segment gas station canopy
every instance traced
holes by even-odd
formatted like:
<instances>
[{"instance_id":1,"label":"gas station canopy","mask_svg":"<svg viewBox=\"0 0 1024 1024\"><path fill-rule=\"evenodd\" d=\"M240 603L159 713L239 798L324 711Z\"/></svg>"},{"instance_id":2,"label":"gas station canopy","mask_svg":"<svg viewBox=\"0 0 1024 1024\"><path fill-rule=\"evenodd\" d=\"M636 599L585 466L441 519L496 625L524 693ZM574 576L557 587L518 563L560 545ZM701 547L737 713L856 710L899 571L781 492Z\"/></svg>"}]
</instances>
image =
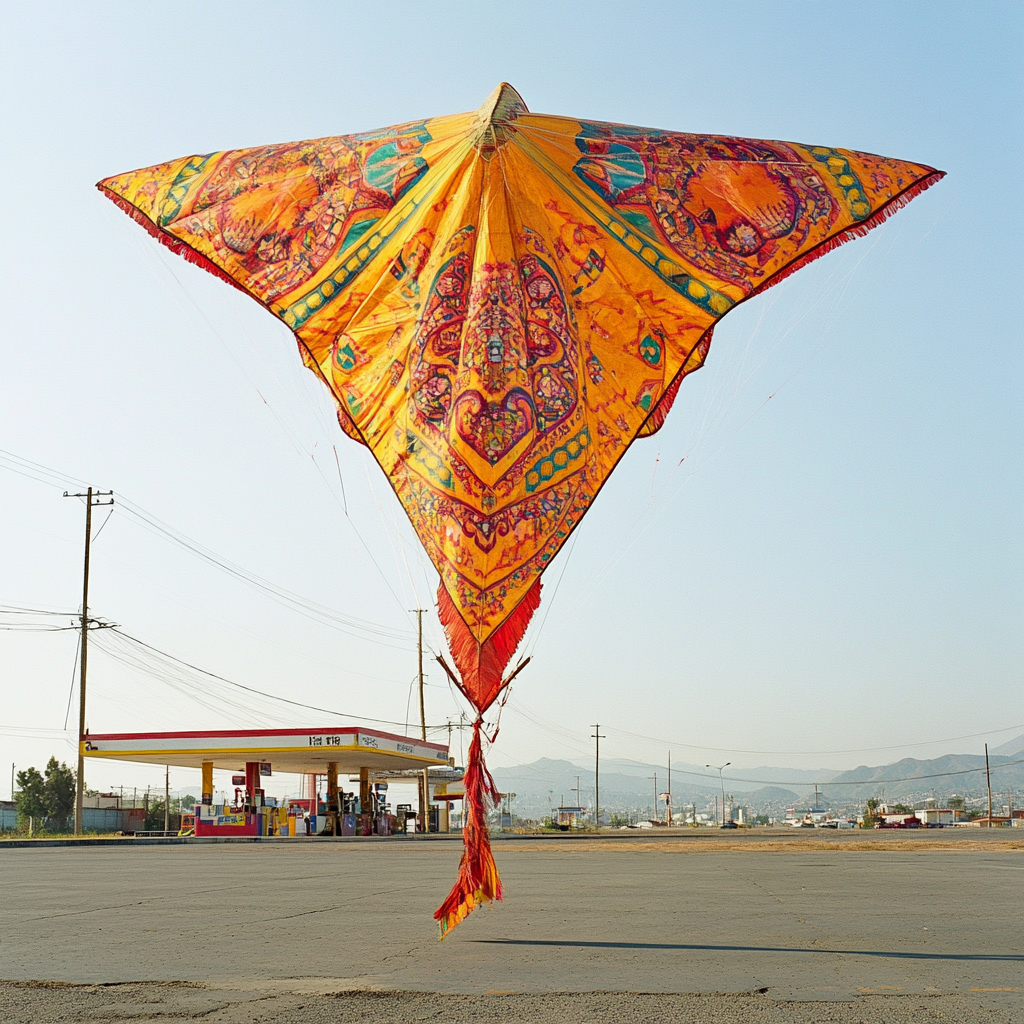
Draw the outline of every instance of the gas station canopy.
<instances>
[{"instance_id":1,"label":"gas station canopy","mask_svg":"<svg viewBox=\"0 0 1024 1024\"><path fill-rule=\"evenodd\" d=\"M270 763L273 770L301 774L324 774L329 763L335 764L339 772L359 773L364 768L373 771L398 771L450 764L447 746L428 741L367 729L348 728L199 731L148 733L86 734L83 743L83 756L184 767L202 768L204 761L219 769L241 771L250 762Z\"/></svg>"}]
</instances>

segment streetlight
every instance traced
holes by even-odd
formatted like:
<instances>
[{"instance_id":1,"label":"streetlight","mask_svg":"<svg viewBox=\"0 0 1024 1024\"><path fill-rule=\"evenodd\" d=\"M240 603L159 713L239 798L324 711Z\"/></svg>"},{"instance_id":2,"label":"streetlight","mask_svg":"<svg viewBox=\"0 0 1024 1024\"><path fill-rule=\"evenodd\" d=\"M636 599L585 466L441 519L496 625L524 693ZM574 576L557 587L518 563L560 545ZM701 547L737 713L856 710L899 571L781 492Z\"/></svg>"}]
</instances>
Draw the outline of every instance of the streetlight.
<instances>
[{"instance_id":1,"label":"streetlight","mask_svg":"<svg viewBox=\"0 0 1024 1024\"><path fill-rule=\"evenodd\" d=\"M706 764L706 768L714 768L719 771L722 788L722 823L724 824L725 820L724 816L725 802L724 779L722 774L725 767L729 766L732 762L727 762L720 767Z\"/></svg>"}]
</instances>

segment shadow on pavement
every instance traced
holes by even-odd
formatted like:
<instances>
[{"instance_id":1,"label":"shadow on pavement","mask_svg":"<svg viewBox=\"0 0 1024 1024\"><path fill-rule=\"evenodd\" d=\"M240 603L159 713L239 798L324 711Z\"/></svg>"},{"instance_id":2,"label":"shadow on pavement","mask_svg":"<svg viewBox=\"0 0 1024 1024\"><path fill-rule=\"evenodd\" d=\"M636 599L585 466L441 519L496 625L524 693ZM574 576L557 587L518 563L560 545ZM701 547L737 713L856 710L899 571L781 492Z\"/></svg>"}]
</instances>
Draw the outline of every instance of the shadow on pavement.
<instances>
[{"instance_id":1,"label":"shadow on pavement","mask_svg":"<svg viewBox=\"0 0 1024 1024\"><path fill-rule=\"evenodd\" d=\"M954 954L868 950L829 949L823 948L690 944L552 940L532 939L476 939L471 941L480 943L581 948L664 950L802 953L862 956L903 959L948 961L993 961L1024 962L1024 955L1008 954Z\"/></svg>"}]
</instances>

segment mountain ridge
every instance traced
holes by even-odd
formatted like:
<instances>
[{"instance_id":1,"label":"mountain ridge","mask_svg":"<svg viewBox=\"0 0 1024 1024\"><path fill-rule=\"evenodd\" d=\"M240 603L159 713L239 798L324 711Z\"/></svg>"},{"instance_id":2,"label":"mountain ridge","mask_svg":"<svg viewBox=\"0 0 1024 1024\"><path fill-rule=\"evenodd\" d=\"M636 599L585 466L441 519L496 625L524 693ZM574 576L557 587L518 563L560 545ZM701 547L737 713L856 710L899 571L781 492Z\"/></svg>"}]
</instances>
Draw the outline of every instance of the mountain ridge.
<instances>
[{"instance_id":1,"label":"mountain ridge","mask_svg":"<svg viewBox=\"0 0 1024 1024\"><path fill-rule=\"evenodd\" d=\"M673 808L697 806L698 813L710 811L722 798L722 790L753 813L777 813L780 805L809 804L818 785L824 805L839 808L860 805L871 795L899 801L934 798L944 802L952 793L975 799L986 792L984 754L949 754L930 759L903 758L885 765L859 767L846 771L775 768L737 769L734 777L684 763L672 768ZM541 758L529 764L493 769L500 791L515 793L515 813L527 817L544 817L560 804L594 806L594 770L567 759ZM664 801L654 799L668 787L667 766L613 758L600 764L601 810L616 813L664 814ZM1014 803L1024 803L1024 758L989 753L995 804L1003 805L1009 788L1019 792Z\"/></svg>"}]
</instances>

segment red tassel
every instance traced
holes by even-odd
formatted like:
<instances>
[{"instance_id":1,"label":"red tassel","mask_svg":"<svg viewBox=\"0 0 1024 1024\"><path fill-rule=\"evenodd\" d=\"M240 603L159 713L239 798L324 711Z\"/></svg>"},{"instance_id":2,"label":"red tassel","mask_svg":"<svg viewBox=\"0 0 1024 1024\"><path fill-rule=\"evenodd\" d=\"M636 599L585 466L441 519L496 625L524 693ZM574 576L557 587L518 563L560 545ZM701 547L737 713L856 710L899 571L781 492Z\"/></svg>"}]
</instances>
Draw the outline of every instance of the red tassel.
<instances>
[{"instance_id":1,"label":"red tassel","mask_svg":"<svg viewBox=\"0 0 1024 1024\"><path fill-rule=\"evenodd\" d=\"M474 724L464 782L464 852L460 863L457 882L434 916L439 922L441 940L479 904L502 899L502 887L492 852L486 822L486 813L501 800L495 783L484 762L481 744L482 717L478 717Z\"/></svg>"},{"instance_id":2,"label":"red tassel","mask_svg":"<svg viewBox=\"0 0 1024 1024\"><path fill-rule=\"evenodd\" d=\"M491 705L501 691L504 670L519 644L540 601L541 595L541 582L539 577L514 610L490 637L482 643L474 637L442 583L438 591L438 614L445 631L453 658L461 678L460 689L481 715Z\"/></svg>"},{"instance_id":3,"label":"red tassel","mask_svg":"<svg viewBox=\"0 0 1024 1024\"><path fill-rule=\"evenodd\" d=\"M482 644L473 636L442 583L438 593L438 610L461 681L460 689L477 710L464 778L464 849L456 884L435 914L442 938L481 903L501 899L502 887L492 852L486 822L487 811L498 803L500 795L484 762L481 744L482 714L502 691L504 670L519 644L540 601L541 583L539 578L500 627Z\"/></svg>"}]
</instances>

